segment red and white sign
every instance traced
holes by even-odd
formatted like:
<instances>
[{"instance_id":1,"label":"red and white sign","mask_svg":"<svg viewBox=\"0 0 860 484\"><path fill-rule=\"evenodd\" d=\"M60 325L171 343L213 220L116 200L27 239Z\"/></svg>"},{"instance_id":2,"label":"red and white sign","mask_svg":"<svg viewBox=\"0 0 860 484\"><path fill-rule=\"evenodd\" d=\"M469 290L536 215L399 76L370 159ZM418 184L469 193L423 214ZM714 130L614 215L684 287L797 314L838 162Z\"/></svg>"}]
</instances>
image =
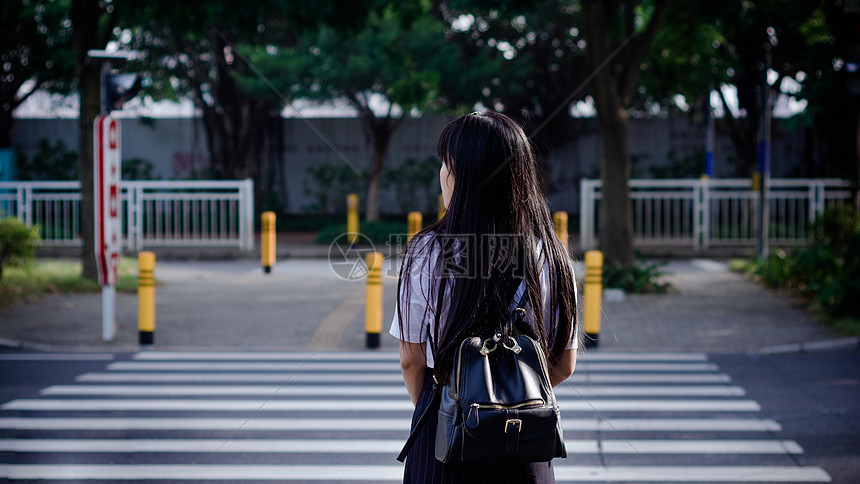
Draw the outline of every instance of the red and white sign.
<instances>
[{"instance_id":1,"label":"red and white sign","mask_svg":"<svg viewBox=\"0 0 860 484\"><path fill-rule=\"evenodd\" d=\"M121 230L120 189L121 169L120 122L108 115L99 115L94 122L94 188L95 210L95 252L100 284L106 286L116 285L117 271L121 250Z\"/></svg>"}]
</instances>

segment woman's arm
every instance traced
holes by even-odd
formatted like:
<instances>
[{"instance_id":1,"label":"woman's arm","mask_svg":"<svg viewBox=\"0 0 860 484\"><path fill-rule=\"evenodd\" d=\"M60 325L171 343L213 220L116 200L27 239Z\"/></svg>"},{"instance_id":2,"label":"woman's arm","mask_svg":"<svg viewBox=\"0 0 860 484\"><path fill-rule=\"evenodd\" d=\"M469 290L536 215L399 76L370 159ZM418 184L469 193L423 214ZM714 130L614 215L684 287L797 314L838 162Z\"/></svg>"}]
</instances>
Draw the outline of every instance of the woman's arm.
<instances>
[{"instance_id":1,"label":"woman's arm","mask_svg":"<svg viewBox=\"0 0 860 484\"><path fill-rule=\"evenodd\" d=\"M424 343L412 343L401 341L400 348L400 355L401 369L407 390L412 400L413 404L417 404L418 399L422 389L427 368L426 361L426 357L423 350Z\"/></svg>"},{"instance_id":2,"label":"woman's arm","mask_svg":"<svg viewBox=\"0 0 860 484\"><path fill-rule=\"evenodd\" d=\"M570 349L564 351L556 364L550 371L550 382L553 388L555 387L571 376L574 371L576 362L576 349Z\"/></svg>"}]
</instances>

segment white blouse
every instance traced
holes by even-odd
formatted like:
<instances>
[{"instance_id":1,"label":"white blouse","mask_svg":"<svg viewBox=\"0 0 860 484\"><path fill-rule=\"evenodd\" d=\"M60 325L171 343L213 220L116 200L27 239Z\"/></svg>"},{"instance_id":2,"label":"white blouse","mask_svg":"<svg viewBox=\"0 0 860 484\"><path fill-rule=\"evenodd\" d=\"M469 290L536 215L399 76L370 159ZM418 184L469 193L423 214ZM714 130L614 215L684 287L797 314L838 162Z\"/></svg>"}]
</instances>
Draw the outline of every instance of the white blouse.
<instances>
[{"instance_id":1,"label":"white blouse","mask_svg":"<svg viewBox=\"0 0 860 484\"><path fill-rule=\"evenodd\" d=\"M429 335L433 333L436 298L438 285L430 286L430 272L438 259L441 246L437 241L428 251L427 243L435 241L431 234L425 234L415 245L423 250L410 250L410 257L414 257L410 272L401 276L408 279L411 285L411 297L407 302L405 291L406 281L402 281L400 293L396 303L394 317L390 327L389 333L400 340L412 343L425 343L427 367L434 368L434 359L429 342ZM545 260L540 277L541 296L543 305L543 314L550 314L549 273L548 264ZM508 309L509 313L513 311L525 290L525 280L519 285L514 298ZM535 320L533 309L529 300L525 306L526 320L531 322ZM578 328L573 328L574 336L566 349L578 349ZM448 298L443 301L440 320L445 322L449 307ZM398 307L403 307L404 332L401 332L398 316ZM541 261L542 253L542 241L538 240L536 255ZM446 296L450 289L453 276L449 276L449 283L446 287ZM548 319L546 326L550 327ZM576 283L573 288L576 292Z\"/></svg>"}]
</instances>

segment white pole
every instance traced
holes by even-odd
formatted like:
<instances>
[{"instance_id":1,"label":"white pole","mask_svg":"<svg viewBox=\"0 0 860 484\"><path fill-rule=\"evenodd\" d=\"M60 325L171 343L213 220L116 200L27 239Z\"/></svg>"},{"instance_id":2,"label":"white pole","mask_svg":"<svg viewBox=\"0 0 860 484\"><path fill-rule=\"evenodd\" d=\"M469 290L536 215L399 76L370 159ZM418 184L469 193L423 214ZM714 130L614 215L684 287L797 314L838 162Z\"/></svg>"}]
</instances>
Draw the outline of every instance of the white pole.
<instances>
[{"instance_id":1,"label":"white pole","mask_svg":"<svg viewBox=\"0 0 860 484\"><path fill-rule=\"evenodd\" d=\"M102 286L102 306L103 338L104 341L113 341L115 332L115 286L110 285Z\"/></svg>"}]
</instances>

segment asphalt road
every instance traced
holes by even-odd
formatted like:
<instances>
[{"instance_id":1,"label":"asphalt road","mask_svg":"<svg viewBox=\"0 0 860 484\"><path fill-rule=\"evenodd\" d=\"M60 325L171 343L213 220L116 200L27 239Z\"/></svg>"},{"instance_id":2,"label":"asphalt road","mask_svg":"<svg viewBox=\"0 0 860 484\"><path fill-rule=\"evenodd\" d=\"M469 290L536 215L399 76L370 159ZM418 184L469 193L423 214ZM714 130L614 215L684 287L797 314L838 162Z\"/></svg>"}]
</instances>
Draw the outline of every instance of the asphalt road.
<instances>
[{"instance_id":1,"label":"asphalt road","mask_svg":"<svg viewBox=\"0 0 860 484\"><path fill-rule=\"evenodd\" d=\"M711 357L732 379L734 383L745 388L749 397L758 401L762 408L760 416L778 421L782 427L781 438L796 440L806 451L796 457L798 464L820 466L826 470L835 483L860 483L860 352L852 351L828 353L796 353L760 356L736 355L716 355Z\"/></svg>"},{"instance_id":2,"label":"asphalt road","mask_svg":"<svg viewBox=\"0 0 860 484\"><path fill-rule=\"evenodd\" d=\"M212 482L238 473L249 480L316 482L398 481L401 467L392 459L406 435L411 406L405 396L394 352L337 352L318 354L308 361L308 353L176 352L76 355L0 353L0 473L26 469L77 482L98 477L114 481L121 475L147 475L154 481L184 481L186 477ZM559 388L570 457L555 464L559 482L581 481L640 482L688 482L860 482L860 407L860 354L856 352L769 355L678 353L618 353L595 351L581 361L571 383ZM356 404L344 409L344 398ZM345 389L351 396L336 396Z\"/></svg>"}]
</instances>

